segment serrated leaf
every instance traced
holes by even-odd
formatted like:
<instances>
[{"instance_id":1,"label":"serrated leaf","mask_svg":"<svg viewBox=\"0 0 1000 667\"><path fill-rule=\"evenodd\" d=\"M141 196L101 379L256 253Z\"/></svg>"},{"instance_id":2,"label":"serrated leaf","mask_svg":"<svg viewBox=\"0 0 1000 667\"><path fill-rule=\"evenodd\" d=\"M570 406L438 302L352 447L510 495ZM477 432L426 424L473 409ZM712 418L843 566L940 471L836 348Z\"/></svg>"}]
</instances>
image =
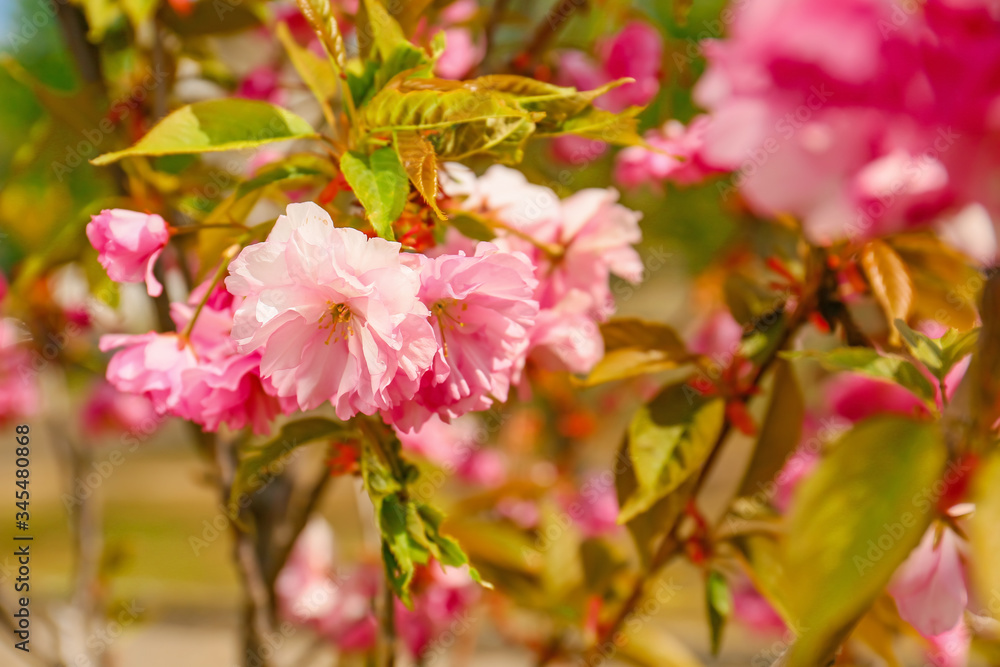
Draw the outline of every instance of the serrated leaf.
<instances>
[{"instance_id":1,"label":"serrated leaf","mask_svg":"<svg viewBox=\"0 0 1000 667\"><path fill-rule=\"evenodd\" d=\"M324 438L355 439L357 434L349 424L324 418L310 417L285 424L277 435L264 443L252 447L240 453L239 465L230 491L229 504L235 507L242 495L253 493L263 484L265 479L284 467L285 460L296 448Z\"/></svg>"},{"instance_id":2,"label":"serrated leaf","mask_svg":"<svg viewBox=\"0 0 1000 667\"><path fill-rule=\"evenodd\" d=\"M861 252L861 265L867 277L875 298L882 308L890 325L889 342L894 345L900 345L900 335L892 323L897 319L906 321L910 313L914 297L914 288L907 268L899 254L885 242L877 239L867 242Z\"/></svg>"},{"instance_id":3,"label":"serrated leaf","mask_svg":"<svg viewBox=\"0 0 1000 667\"><path fill-rule=\"evenodd\" d=\"M836 445L811 476L803 482L795 498L784 553L788 610L802 630L788 655L788 667L813 667L826 662L857 620L876 599L896 569L919 542L934 516L931 503L918 503L913 500L934 487L941 475L948 455L938 425L897 416L880 416L859 423Z\"/></svg>"},{"instance_id":4,"label":"serrated leaf","mask_svg":"<svg viewBox=\"0 0 1000 667\"><path fill-rule=\"evenodd\" d=\"M477 121L495 121L504 118L529 118L530 114L518 106L515 99L487 91L469 89L460 82L425 79L405 80L405 72L377 93L362 112L362 120L367 131L373 133L409 130L448 130L459 124Z\"/></svg>"},{"instance_id":5,"label":"serrated leaf","mask_svg":"<svg viewBox=\"0 0 1000 667\"><path fill-rule=\"evenodd\" d=\"M636 492L626 499L621 509L618 521L625 522L650 508L655 502L671 493L690 477L698 472L708 457L722 428L724 419L724 401L717 397L704 397L683 384L675 384L666 388L649 403L641 408L633 418L628 431L628 458L633 466L637 487Z\"/></svg>"},{"instance_id":6,"label":"serrated leaf","mask_svg":"<svg viewBox=\"0 0 1000 667\"><path fill-rule=\"evenodd\" d=\"M447 219L445 215L437 205L438 179L437 157L431 144L416 131L399 131L393 133L393 143L402 166L410 181L440 219Z\"/></svg>"},{"instance_id":7,"label":"serrated leaf","mask_svg":"<svg viewBox=\"0 0 1000 667\"><path fill-rule=\"evenodd\" d=\"M327 53L341 73L346 70L347 60L345 45L330 4L330 0L296 0L303 15L313 29Z\"/></svg>"},{"instance_id":8,"label":"serrated leaf","mask_svg":"<svg viewBox=\"0 0 1000 667\"><path fill-rule=\"evenodd\" d=\"M484 89L497 91L514 96L525 110L541 112L545 114L545 118L539 124L539 131L557 130L561 123L585 110L598 97L615 88L633 81L629 78L622 78L589 91L579 91L575 88L558 86L528 77L504 74L482 76L469 83Z\"/></svg>"},{"instance_id":9,"label":"serrated leaf","mask_svg":"<svg viewBox=\"0 0 1000 667\"><path fill-rule=\"evenodd\" d=\"M316 136L310 125L302 118L284 109L264 102L235 98L204 101L182 107L166 117L130 148L101 155L89 161L94 165L103 166L130 156L154 156L212 152L250 148L275 142Z\"/></svg>"},{"instance_id":10,"label":"serrated leaf","mask_svg":"<svg viewBox=\"0 0 1000 667\"><path fill-rule=\"evenodd\" d=\"M790 364L779 358L763 384L770 386L768 408L760 428L751 459L737 495L746 496L758 493L762 487L772 482L799 443L805 414L805 402L801 387Z\"/></svg>"},{"instance_id":11,"label":"serrated leaf","mask_svg":"<svg viewBox=\"0 0 1000 667\"><path fill-rule=\"evenodd\" d=\"M590 107L582 112L565 120L554 127L548 127L543 131L539 131L537 135L551 137L567 135L575 135L605 142L610 144L624 146L645 146L646 142L638 133L638 114L643 110L638 107L631 107L620 113L614 113L601 109Z\"/></svg>"},{"instance_id":12,"label":"serrated leaf","mask_svg":"<svg viewBox=\"0 0 1000 667\"><path fill-rule=\"evenodd\" d=\"M718 570L709 570L705 586L705 595L710 631L711 643L710 641L711 651L714 656L718 656L725 624L732 612L733 601L727 580Z\"/></svg>"},{"instance_id":13,"label":"serrated leaf","mask_svg":"<svg viewBox=\"0 0 1000 667\"><path fill-rule=\"evenodd\" d=\"M894 356L884 355L871 348L853 347L845 347L824 352L818 351L803 351L782 353L783 357L789 359L813 358L830 371L855 371L875 378L893 382L909 390L933 407L936 393L934 388L924 375L909 361Z\"/></svg>"},{"instance_id":14,"label":"serrated leaf","mask_svg":"<svg viewBox=\"0 0 1000 667\"><path fill-rule=\"evenodd\" d=\"M407 174L392 148L383 148L375 151L369 156L354 151L343 154L340 164L341 171L365 210L369 220L380 237L390 240L394 240L392 225L399 217L405 206L409 190L409 186Z\"/></svg>"}]
</instances>

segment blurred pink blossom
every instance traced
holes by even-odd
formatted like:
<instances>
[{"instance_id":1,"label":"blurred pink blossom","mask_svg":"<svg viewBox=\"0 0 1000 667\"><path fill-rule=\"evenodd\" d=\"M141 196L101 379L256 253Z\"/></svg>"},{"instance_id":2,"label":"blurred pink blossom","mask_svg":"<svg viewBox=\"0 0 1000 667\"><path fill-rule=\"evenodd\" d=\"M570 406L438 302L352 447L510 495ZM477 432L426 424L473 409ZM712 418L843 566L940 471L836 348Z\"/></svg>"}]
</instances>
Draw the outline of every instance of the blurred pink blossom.
<instances>
[{"instance_id":1,"label":"blurred pink blossom","mask_svg":"<svg viewBox=\"0 0 1000 667\"><path fill-rule=\"evenodd\" d=\"M927 530L920 543L897 570L888 588L895 599L901 617L909 623L923 635L929 637L941 635L954 629L961 621L968 597L960 553L958 537L950 528L933 526Z\"/></svg>"},{"instance_id":2,"label":"blurred pink blossom","mask_svg":"<svg viewBox=\"0 0 1000 667\"><path fill-rule=\"evenodd\" d=\"M506 476L505 461L499 452L484 447L486 435L475 417L467 416L456 419L449 424L434 416L414 432L403 432L397 428L397 432L404 450L418 454L449 472L453 472L461 479L470 483L490 487L500 485Z\"/></svg>"},{"instance_id":3,"label":"blurred pink blossom","mask_svg":"<svg viewBox=\"0 0 1000 667\"><path fill-rule=\"evenodd\" d=\"M112 280L118 282L145 282L150 296L159 296L162 292L162 286L153 274L154 264L168 241L170 235L165 220L158 215L120 209L110 209L93 216L86 229L88 240L98 252L98 259Z\"/></svg>"},{"instance_id":4,"label":"blurred pink blossom","mask_svg":"<svg viewBox=\"0 0 1000 667\"><path fill-rule=\"evenodd\" d=\"M39 411L40 395L38 383L39 368L34 364L31 350L23 344L31 337L27 331L23 331L15 321L10 319L0 319L0 423L29 416Z\"/></svg>"},{"instance_id":5,"label":"blurred pink blossom","mask_svg":"<svg viewBox=\"0 0 1000 667\"><path fill-rule=\"evenodd\" d=\"M697 117L686 127L676 120L670 120L659 129L646 133L645 139L648 144L662 153L642 146L632 146L625 149L616 156L614 178L622 186L632 188L645 184L656 184L667 180L683 185L699 182L710 176L724 172L708 163L704 155L704 138L711 119L703 115Z\"/></svg>"},{"instance_id":6,"label":"blurred pink blossom","mask_svg":"<svg viewBox=\"0 0 1000 667\"><path fill-rule=\"evenodd\" d=\"M160 420L150 400L142 395L120 392L107 382L102 380L92 387L81 412L81 424L84 434L90 437L95 437L111 434L143 432L147 433L158 424Z\"/></svg>"}]
</instances>

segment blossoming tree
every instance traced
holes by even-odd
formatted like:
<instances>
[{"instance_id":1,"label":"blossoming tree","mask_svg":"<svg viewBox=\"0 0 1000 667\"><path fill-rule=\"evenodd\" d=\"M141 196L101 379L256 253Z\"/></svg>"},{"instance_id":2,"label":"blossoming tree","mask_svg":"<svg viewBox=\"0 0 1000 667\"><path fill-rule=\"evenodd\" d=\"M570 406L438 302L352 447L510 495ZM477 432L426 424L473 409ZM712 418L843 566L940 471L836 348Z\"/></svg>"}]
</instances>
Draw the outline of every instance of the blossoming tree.
<instances>
[{"instance_id":1,"label":"blossoming tree","mask_svg":"<svg viewBox=\"0 0 1000 667\"><path fill-rule=\"evenodd\" d=\"M970 647L995 660L998 604L1000 286L995 275L1000 85L1000 6L989 0L767 0L708 3L562 0L539 10L513 0L365 0L97 2L52 5L82 82L75 93L57 93L13 56L3 59L4 76L43 110L22 148L4 165L10 186L0 205L12 242L0 256L0 420L26 427L39 410L48 417L77 478L94 457L88 440L157 430L167 417L186 424L222 504L244 599L242 663L301 664L281 646L293 628L305 628L347 664L432 663L473 633L465 614L483 608L505 642L529 648L539 664L696 665L725 650L730 618L769 640L750 664L817 665L904 664L913 650L938 667L971 664ZM80 575L75 599L85 632L104 614L94 502L70 498ZM679 597L663 573L682 562L692 568L709 640L685 644L653 621ZM62 124L81 128L86 141L50 162L40 179L69 202L40 237L22 214ZM353 480L367 544L356 559L319 509L332 480ZM42 397L43 382L77 386L85 378L85 404L74 419ZM153 322L137 326L117 300L120 291L154 307ZM75 664L54 643L51 664ZM89 642L77 657L104 660ZM95 296L66 298L67 283Z\"/></svg>"}]
</instances>

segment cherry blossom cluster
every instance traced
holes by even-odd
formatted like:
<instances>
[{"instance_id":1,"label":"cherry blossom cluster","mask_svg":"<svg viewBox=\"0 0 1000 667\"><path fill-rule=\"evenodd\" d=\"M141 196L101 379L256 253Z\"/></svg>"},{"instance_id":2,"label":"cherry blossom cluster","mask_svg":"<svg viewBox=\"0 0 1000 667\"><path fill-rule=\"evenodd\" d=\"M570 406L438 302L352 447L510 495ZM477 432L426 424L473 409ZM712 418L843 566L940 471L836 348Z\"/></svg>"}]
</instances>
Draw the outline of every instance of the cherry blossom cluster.
<instances>
[{"instance_id":1,"label":"cherry blossom cluster","mask_svg":"<svg viewBox=\"0 0 1000 667\"><path fill-rule=\"evenodd\" d=\"M698 176L727 171L733 174L716 185L724 199L738 190L752 208L765 215L790 214L802 219L805 234L816 243L868 238L926 225L974 203L983 205L995 218L1000 206L994 182L1000 136L997 114L1000 92L995 64L1000 53L1000 14L992 0L930 0L920 3L899 3L892 0L763 0L739 5L725 38L703 43L708 66L694 90L695 101L709 112L684 131L675 121L647 136L648 142L668 155L638 147L619 153L616 176L624 186L665 179L687 184ZM972 247L979 258L984 243L997 250L994 238L980 238Z\"/></svg>"},{"instance_id":2,"label":"cherry blossom cluster","mask_svg":"<svg viewBox=\"0 0 1000 667\"><path fill-rule=\"evenodd\" d=\"M586 373L604 353L597 324L612 313L611 274L636 282L644 270L633 244L639 241L638 214L619 205L615 190L586 189L562 201L550 189L531 184L516 170L493 166L482 179L454 165L444 186L455 205L498 225L494 242L475 242L450 229L445 244L424 254L405 252L400 245L348 227L337 227L325 209L313 203L290 204L264 241L244 248L229 266L224 284L204 283L184 302L171 303L171 316L178 332L103 336L101 350L118 350L109 363L107 378L118 390L148 396L157 412L182 417L209 429L250 427L264 433L275 416L332 404L339 418L378 414L404 432L417 430L434 416L447 421L507 400L512 386L519 384L528 359L548 368ZM161 293L152 269L170 234L160 216L117 210L103 212L88 225L88 233L112 279L147 283L150 293Z\"/></svg>"}]
</instances>

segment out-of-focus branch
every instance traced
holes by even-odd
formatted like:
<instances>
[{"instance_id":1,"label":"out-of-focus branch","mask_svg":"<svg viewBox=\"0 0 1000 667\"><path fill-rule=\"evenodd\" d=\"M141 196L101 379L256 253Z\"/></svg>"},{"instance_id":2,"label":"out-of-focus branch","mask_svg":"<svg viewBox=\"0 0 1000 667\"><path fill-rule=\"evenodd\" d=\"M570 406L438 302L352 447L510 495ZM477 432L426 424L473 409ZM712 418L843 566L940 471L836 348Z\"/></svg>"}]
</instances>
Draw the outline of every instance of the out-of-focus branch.
<instances>
[{"instance_id":1,"label":"out-of-focus branch","mask_svg":"<svg viewBox=\"0 0 1000 667\"><path fill-rule=\"evenodd\" d=\"M587 10L589 0L556 0L555 4L546 14L536 27L528 45L514 57L510 64L510 68L515 71L527 71L530 65L536 61L540 55L546 51L559 32L577 11Z\"/></svg>"}]
</instances>

